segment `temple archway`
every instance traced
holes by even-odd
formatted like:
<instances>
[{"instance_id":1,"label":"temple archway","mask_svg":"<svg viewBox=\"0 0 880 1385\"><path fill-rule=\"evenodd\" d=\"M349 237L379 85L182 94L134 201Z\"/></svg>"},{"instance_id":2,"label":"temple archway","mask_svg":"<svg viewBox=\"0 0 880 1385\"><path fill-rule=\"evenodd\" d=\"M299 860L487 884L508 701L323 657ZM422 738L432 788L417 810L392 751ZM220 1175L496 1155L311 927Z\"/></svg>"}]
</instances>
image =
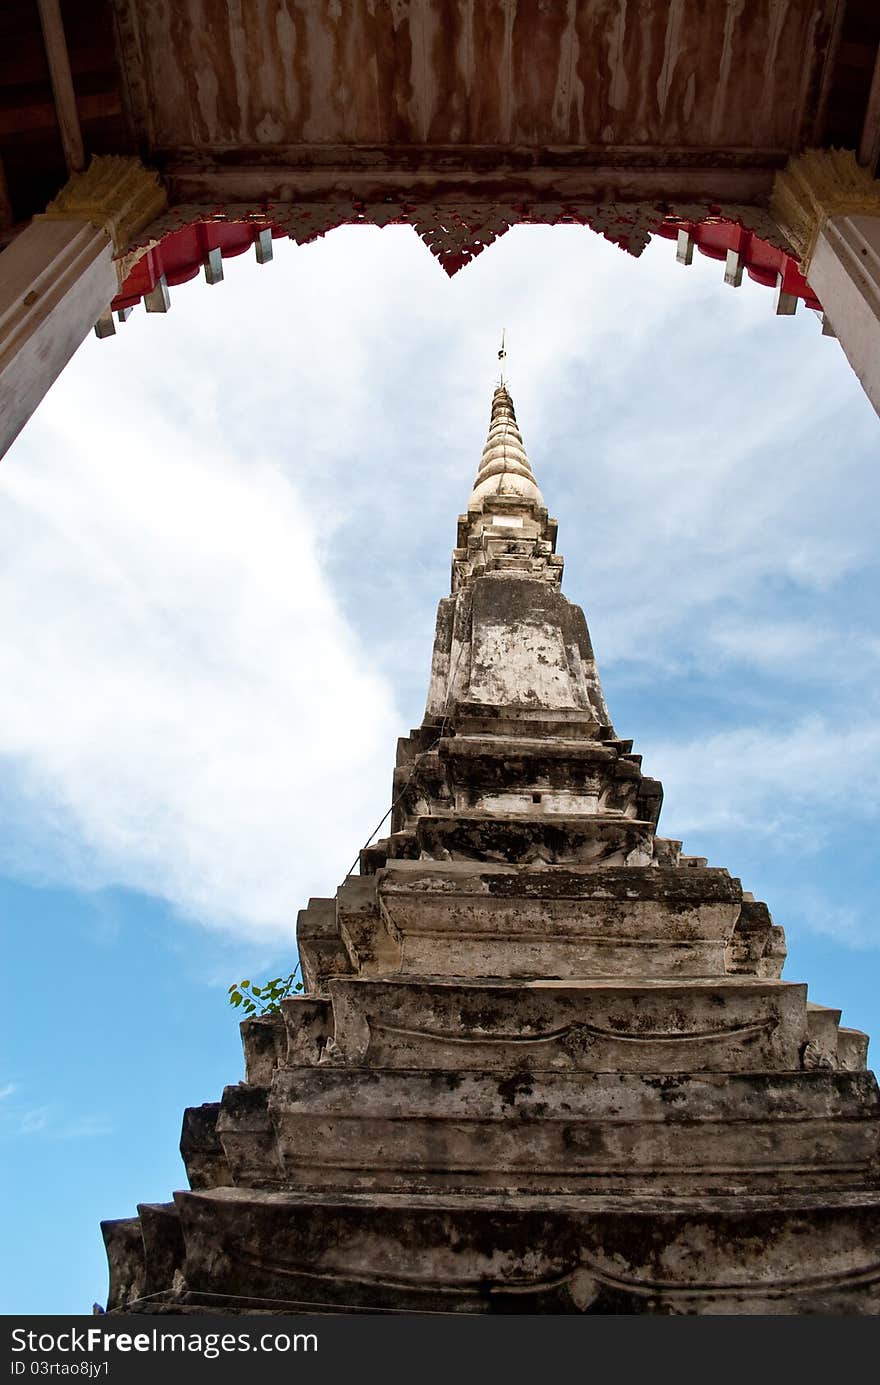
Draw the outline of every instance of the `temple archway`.
<instances>
[{"instance_id":1,"label":"temple archway","mask_svg":"<svg viewBox=\"0 0 880 1385\"><path fill-rule=\"evenodd\" d=\"M880 151L880 14L868 0L794 0L788 4L690 6L683 0L648 0L636 7L600 0L555 9L520 0L474 6L465 0L291 1L241 20L220 0L186 0L171 13L159 0L98 0L86 6L39 0L39 19L26 0L15 0L10 13L30 81L9 73L0 221L3 236L0 359L0 448L7 446L88 330L100 320L109 333L108 305L131 306L134 266L144 248L151 252L139 273L156 310L165 306L160 269L169 254L166 287L207 261L214 282L226 256L245 248L234 228L244 223L305 239L349 221L411 223L448 270L460 268L514 223L581 221L636 253L651 234L686 233L706 254L722 253L731 284L744 272L781 288L780 311L790 312L798 298L823 309L875 407L880 408L880 188L874 176ZM189 248L183 228L201 226Z\"/></svg>"}]
</instances>

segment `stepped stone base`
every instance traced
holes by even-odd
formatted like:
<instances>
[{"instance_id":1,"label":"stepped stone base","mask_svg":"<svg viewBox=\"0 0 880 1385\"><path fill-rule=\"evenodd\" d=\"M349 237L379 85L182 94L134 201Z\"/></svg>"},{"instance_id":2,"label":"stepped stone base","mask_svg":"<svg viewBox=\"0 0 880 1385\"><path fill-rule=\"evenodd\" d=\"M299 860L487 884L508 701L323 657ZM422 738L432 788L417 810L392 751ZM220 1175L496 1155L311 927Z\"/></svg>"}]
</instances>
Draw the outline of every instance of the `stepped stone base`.
<instances>
[{"instance_id":1,"label":"stepped stone base","mask_svg":"<svg viewBox=\"0 0 880 1385\"><path fill-rule=\"evenodd\" d=\"M873 1074L839 1072L650 1074L467 1071L358 1069L327 1066L280 1070L269 1090L242 1085L226 1088L217 1125L235 1184L323 1189L456 1189L550 1192L695 1192L861 1186L877 1177L880 1101Z\"/></svg>"},{"instance_id":2,"label":"stepped stone base","mask_svg":"<svg viewBox=\"0 0 880 1385\"><path fill-rule=\"evenodd\" d=\"M315 900L299 915L298 938L309 991L326 996L329 977L340 974L531 978L581 978L619 976L650 979L717 976L726 972L729 950L739 945L737 930L744 906L741 885L724 870L663 865L559 866L393 860L373 875L350 878L340 889L337 900ZM759 906L765 916L753 923L750 935L769 957L774 941L766 906ZM782 957L766 972L778 976Z\"/></svg>"},{"instance_id":3,"label":"stepped stone base","mask_svg":"<svg viewBox=\"0 0 880 1385\"><path fill-rule=\"evenodd\" d=\"M330 982L336 1052L342 1061L384 1068L497 1069L581 1070L586 1072L663 1074L699 1070L751 1072L797 1070L808 1031L804 986L740 978L722 988L703 980L627 983L618 979L577 982L545 980L514 983L437 980L412 981L336 978ZM311 1002L294 1000L285 1004L285 1018L292 1033L300 1029L299 1010Z\"/></svg>"},{"instance_id":4,"label":"stepped stone base","mask_svg":"<svg viewBox=\"0 0 880 1385\"><path fill-rule=\"evenodd\" d=\"M180 1288L130 1311L176 1312L204 1308L236 1312L273 1311L349 1312L367 1310L473 1313L726 1314L871 1314L880 1312L880 1193L689 1198L660 1200L588 1196L570 1198L348 1194L317 1199L312 1195L227 1188L179 1194L165 1212L181 1226ZM104 1223L112 1277L111 1309L124 1312L129 1301L140 1297L145 1272L132 1252L132 1222Z\"/></svg>"}]
</instances>

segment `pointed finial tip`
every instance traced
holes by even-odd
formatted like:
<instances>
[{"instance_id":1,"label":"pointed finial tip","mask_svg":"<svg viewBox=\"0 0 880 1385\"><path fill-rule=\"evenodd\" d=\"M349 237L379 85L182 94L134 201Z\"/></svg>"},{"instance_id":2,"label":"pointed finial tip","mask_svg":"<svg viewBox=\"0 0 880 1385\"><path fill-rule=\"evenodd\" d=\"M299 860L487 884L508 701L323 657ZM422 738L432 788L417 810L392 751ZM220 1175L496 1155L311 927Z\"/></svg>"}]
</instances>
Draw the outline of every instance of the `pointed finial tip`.
<instances>
[{"instance_id":1,"label":"pointed finial tip","mask_svg":"<svg viewBox=\"0 0 880 1385\"><path fill-rule=\"evenodd\" d=\"M497 351L498 359L501 364L500 381L502 387L504 384L503 363L507 355L505 347L505 329L502 329L500 349Z\"/></svg>"}]
</instances>

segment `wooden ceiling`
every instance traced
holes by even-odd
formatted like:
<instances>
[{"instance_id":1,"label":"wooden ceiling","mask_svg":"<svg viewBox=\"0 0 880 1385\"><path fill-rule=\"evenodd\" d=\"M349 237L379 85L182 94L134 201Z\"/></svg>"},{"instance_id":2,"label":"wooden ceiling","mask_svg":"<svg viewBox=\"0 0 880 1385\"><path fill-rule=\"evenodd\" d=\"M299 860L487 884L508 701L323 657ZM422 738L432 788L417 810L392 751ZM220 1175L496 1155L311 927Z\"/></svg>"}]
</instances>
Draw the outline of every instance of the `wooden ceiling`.
<instances>
[{"instance_id":1,"label":"wooden ceiling","mask_svg":"<svg viewBox=\"0 0 880 1385\"><path fill-rule=\"evenodd\" d=\"M684 0L639 0L638 5L592 0L570 5L539 0L344 0L292 0L231 6L224 0L117 0L124 66L138 137L162 158L179 153L310 145L679 147L786 153L810 136L838 0L698 4Z\"/></svg>"},{"instance_id":2,"label":"wooden ceiling","mask_svg":"<svg viewBox=\"0 0 880 1385\"><path fill-rule=\"evenodd\" d=\"M878 0L629 0L342 0L60 0L85 153L136 152L166 175L172 201L211 203L329 197L369 182L370 196L430 196L432 185L510 198L519 189L538 184L546 195L634 199L646 194L764 203L775 172L793 152L812 144L861 145L880 39ZM0 149L7 189L6 221L12 229L44 206L67 176L36 0L6 0L0 11Z\"/></svg>"},{"instance_id":3,"label":"wooden ceiling","mask_svg":"<svg viewBox=\"0 0 880 1385\"><path fill-rule=\"evenodd\" d=\"M45 207L68 177L36 0L4 0L0 7L0 165L5 172L8 203L7 220L17 225ZM136 140L123 106L120 72L109 3L104 0L62 0L61 12L74 83L78 113L87 153L136 153Z\"/></svg>"}]
</instances>

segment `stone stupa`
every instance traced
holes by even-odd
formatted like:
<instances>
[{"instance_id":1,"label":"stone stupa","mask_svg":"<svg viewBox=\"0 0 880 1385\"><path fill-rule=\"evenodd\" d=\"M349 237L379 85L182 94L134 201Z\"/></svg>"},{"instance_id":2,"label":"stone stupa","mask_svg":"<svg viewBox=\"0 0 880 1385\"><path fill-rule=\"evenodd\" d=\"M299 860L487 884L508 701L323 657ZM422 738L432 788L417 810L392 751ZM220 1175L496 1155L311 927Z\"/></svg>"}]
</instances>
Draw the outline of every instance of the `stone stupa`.
<instances>
[{"instance_id":1,"label":"stone stupa","mask_svg":"<svg viewBox=\"0 0 880 1385\"><path fill-rule=\"evenodd\" d=\"M737 879L656 834L663 791L610 722L583 613L563 596L555 530L526 456L510 396L502 384L493 395L489 434L452 561L452 595L440 601L427 708L422 725L398 745L390 836L361 852L360 874L299 913L298 942L306 990L275 1015L242 1024L247 1080L226 1088L221 1101L185 1112L181 1148L191 1187L166 1204L142 1205L136 1219L103 1223L111 1270L110 1311L589 1313L870 1314L880 1312L880 1104L863 1034L839 1026L840 1011L809 1004L803 984L781 982L784 933Z\"/></svg>"}]
</instances>

